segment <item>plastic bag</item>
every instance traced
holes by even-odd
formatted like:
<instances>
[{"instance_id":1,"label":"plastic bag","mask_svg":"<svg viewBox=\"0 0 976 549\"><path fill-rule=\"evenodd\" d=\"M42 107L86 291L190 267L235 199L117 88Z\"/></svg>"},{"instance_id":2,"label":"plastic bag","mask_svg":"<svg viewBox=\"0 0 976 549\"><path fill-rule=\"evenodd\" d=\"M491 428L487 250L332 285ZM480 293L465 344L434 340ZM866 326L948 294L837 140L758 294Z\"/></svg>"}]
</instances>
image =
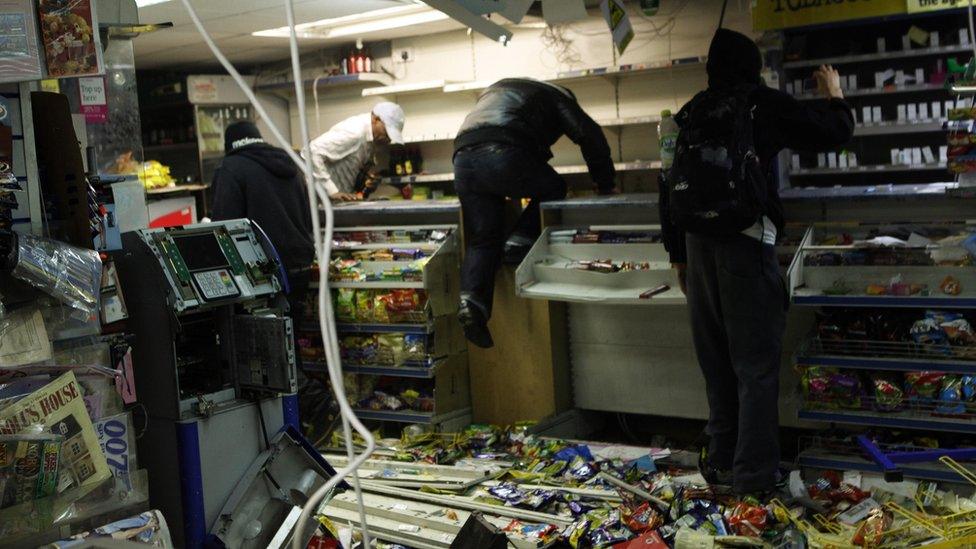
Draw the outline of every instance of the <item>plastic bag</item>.
<instances>
[{"instance_id":1,"label":"plastic bag","mask_svg":"<svg viewBox=\"0 0 976 549\"><path fill-rule=\"evenodd\" d=\"M13 276L28 283L70 306L90 316L98 314L102 264L97 252L75 247L57 241L22 234L18 236L18 250L17 261L12 271Z\"/></svg>"}]
</instances>

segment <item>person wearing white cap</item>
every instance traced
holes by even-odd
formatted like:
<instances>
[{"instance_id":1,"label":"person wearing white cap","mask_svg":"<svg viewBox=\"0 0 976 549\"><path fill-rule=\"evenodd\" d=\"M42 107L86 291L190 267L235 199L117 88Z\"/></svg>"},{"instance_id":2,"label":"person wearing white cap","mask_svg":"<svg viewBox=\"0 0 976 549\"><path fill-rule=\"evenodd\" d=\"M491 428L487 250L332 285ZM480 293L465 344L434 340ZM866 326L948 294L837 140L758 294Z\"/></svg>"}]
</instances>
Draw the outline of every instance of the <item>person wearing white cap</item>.
<instances>
[{"instance_id":1,"label":"person wearing white cap","mask_svg":"<svg viewBox=\"0 0 976 549\"><path fill-rule=\"evenodd\" d=\"M371 112L353 116L338 123L310 143L310 152L313 164L313 174L316 184L322 186L333 201L348 201L357 200L357 191L379 179L373 168L375 164L375 145L403 144L402 132L405 120L404 111L398 104L382 102L374 106Z\"/></svg>"}]
</instances>

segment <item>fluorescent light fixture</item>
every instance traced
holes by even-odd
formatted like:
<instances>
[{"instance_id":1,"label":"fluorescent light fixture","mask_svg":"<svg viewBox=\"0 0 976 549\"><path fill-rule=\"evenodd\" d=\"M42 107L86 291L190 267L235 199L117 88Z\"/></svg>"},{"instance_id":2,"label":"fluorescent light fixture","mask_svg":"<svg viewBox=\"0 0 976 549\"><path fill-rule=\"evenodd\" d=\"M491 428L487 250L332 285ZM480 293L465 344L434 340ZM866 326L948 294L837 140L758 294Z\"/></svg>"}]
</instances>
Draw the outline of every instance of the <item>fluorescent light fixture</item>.
<instances>
[{"instance_id":1,"label":"fluorescent light fixture","mask_svg":"<svg viewBox=\"0 0 976 549\"><path fill-rule=\"evenodd\" d=\"M170 0L135 0L136 5L140 8L163 3Z\"/></svg>"},{"instance_id":2,"label":"fluorescent light fixture","mask_svg":"<svg viewBox=\"0 0 976 549\"><path fill-rule=\"evenodd\" d=\"M322 39L355 36L445 20L449 18L447 14L430 8L422 3L376 10L342 17L320 20L295 26L299 38L313 38ZM251 33L255 36L272 37L289 37L288 26Z\"/></svg>"}]
</instances>

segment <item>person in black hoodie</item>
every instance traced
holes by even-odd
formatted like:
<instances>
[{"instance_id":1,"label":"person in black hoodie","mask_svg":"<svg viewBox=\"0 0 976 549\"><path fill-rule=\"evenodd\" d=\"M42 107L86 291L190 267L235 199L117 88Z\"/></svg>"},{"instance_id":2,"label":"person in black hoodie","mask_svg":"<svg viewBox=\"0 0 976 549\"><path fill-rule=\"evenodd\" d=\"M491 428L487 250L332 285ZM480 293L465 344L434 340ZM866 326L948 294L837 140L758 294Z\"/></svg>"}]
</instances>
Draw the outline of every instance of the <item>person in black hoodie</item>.
<instances>
[{"instance_id":1,"label":"person in black hoodie","mask_svg":"<svg viewBox=\"0 0 976 549\"><path fill-rule=\"evenodd\" d=\"M304 179L295 164L285 151L264 142L257 127L249 121L239 121L228 126L225 132L225 157L216 170L213 181L214 197L212 220L248 218L254 221L264 230L275 247L288 273L291 292L288 296L292 317L296 322L302 317L302 302L310 283L310 270L314 256L311 215Z\"/></svg>"},{"instance_id":2,"label":"person in black hoodie","mask_svg":"<svg viewBox=\"0 0 976 549\"><path fill-rule=\"evenodd\" d=\"M486 324L491 315L495 274L503 258L508 263L519 263L541 232L539 202L564 198L567 190L566 183L547 162L553 157L550 148L564 134L580 147L592 179L600 193L611 193L615 186L615 172L608 143L599 125L583 111L572 92L562 86L526 78L509 78L494 83L482 93L473 111L467 115L454 142L455 185L462 207L465 224L467 247L461 271L461 299L458 316L467 338L484 349L494 344ZM506 198L527 198L531 200L519 218L513 233L506 239L504 220Z\"/></svg>"},{"instance_id":3,"label":"person in black hoodie","mask_svg":"<svg viewBox=\"0 0 976 549\"><path fill-rule=\"evenodd\" d=\"M710 412L707 430L709 441L701 453L700 468L709 483L730 484L738 494L762 494L773 490L779 478L778 405L781 352L788 297L775 252L775 244L784 224L783 210L772 172L773 160L782 149L821 150L837 148L851 138L854 125L850 105L844 101L837 72L829 66L822 66L814 73L824 100L801 103L786 93L764 86L760 75L763 63L760 51L749 37L733 31L719 28L711 42L706 66L709 90L730 90L756 85L747 97L752 109L754 145L768 188L761 218L743 232L720 237L683 232L670 221L667 190L661 189L660 211L664 240L687 298L696 353L705 381ZM688 105L676 117L679 128L688 117Z\"/></svg>"}]
</instances>

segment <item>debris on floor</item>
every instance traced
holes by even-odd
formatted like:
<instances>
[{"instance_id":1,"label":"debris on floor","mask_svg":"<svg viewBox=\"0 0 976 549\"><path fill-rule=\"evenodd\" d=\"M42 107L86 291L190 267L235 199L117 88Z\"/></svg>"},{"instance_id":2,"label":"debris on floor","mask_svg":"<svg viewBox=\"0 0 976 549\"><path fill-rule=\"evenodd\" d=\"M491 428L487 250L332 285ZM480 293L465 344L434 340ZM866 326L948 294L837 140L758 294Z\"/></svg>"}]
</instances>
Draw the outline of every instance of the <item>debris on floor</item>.
<instances>
[{"instance_id":1,"label":"debris on floor","mask_svg":"<svg viewBox=\"0 0 976 549\"><path fill-rule=\"evenodd\" d=\"M727 487L708 487L695 468L696 455L689 452L541 438L529 434L526 425L510 429L474 425L462 433L450 435L424 434L388 442L359 472L370 533L384 548L466 548L459 532L471 517L483 517L484 523L507 536L509 545L518 548L558 547L585 548L659 548L766 547L783 549L869 547L976 547L976 501L930 483L908 480L897 483L886 482L881 475L854 472L812 471L805 480L798 471L786 472L777 492L761 497L735 497ZM348 549L360 535L356 497L351 491L337 495L321 508L320 520L332 537ZM960 475L960 485L976 485L976 476L951 459L942 459L943 465ZM326 454L326 459L339 467L345 463L345 456Z\"/></svg>"}]
</instances>

